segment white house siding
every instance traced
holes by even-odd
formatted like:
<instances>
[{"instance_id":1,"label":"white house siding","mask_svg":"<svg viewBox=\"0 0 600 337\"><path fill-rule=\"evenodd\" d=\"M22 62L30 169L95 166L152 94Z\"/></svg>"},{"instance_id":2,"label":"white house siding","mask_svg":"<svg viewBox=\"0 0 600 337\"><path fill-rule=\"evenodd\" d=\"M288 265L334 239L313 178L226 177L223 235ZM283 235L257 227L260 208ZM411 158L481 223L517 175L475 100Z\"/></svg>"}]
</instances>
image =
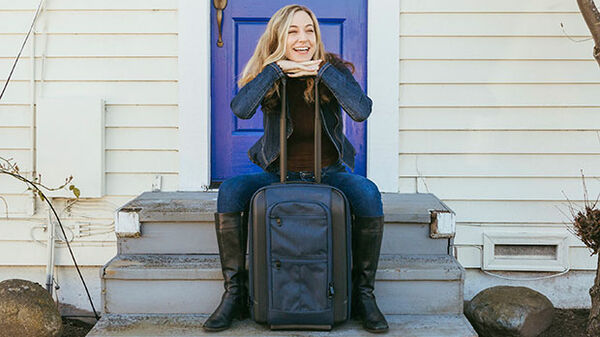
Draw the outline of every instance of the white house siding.
<instances>
[{"instance_id":1,"label":"white house siding","mask_svg":"<svg viewBox=\"0 0 600 337\"><path fill-rule=\"evenodd\" d=\"M482 233L490 230L564 232L565 217L555 206L566 210L564 192L571 200L582 202L579 168L584 168L591 197L597 195L600 158L600 122L600 71L591 56L592 41L572 42L590 37L573 0L546 0L487 2L472 0L400 0L400 67L399 184L401 192L433 192L457 212L458 220L456 240L458 259L468 269L465 298L471 298L478 289L504 281L476 272L481 266ZM106 195L103 199L81 200L63 212L63 222L78 234L72 245L99 308L97 268L116 253L113 228L114 209L150 187L156 175L163 177L163 190L177 190L179 166L177 78L177 0L45 0L48 10L43 13L35 36L36 94L50 96L98 95L106 100ZM38 201L36 214L27 217L32 198L23 192L24 186L6 177L0 177L0 195L8 201L10 220L0 218L0 279L19 277L44 282L45 248L43 242L47 211ZM0 156L14 158L24 172L31 171L31 51L28 43L5 97L0 102ZM595 264L585 247L573 236L569 241L570 276L540 281L537 289L560 292L552 301L564 307L583 306ZM3 84L39 1L35 0L0 0L0 80ZM88 309L82 290L68 291L78 286L65 245L59 244L56 261L58 282L63 285L59 300ZM57 200L58 209L64 209L64 200Z\"/></svg>"},{"instance_id":2,"label":"white house siding","mask_svg":"<svg viewBox=\"0 0 600 337\"><path fill-rule=\"evenodd\" d=\"M400 72L399 183L401 192L433 192L457 212L457 256L466 268L481 268L483 234L492 231L546 233L550 232L567 233L564 223L568 222L566 197L580 205L583 197L580 169L584 170L590 198L595 198L600 191L600 70L592 55L593 42L574 1L561 0L499 1L455 0L401 0ZM569 239L569 269L595 271L596 263L583 244L572 234ZM590 300L585 292L591 284L591 273L576 285L584 291L580 303L561 301L564 306L580 306ZM494 282L482 281L483 274L472 271L467 276L467 299L474 294L469 292L469 278L480 288Z\"/></svg>"},{"instance_id":3,"label":"white house siding","mask_svg":"<svg viewBox=\"0 0 600 337\"><path fill-rule=\"evenodd\" d=\"M80 265L87 266L93 295L97 300L100 292L97 268L116 253L113 218L115 209L144 191L150 190L156 175L162 176L162 190L177 190L179 165L177 76L178 44L177 0L105 0L101 1L61 0L46 0L46 9L39 19L35 36L30 37L5 95L0 102L0 157L16 159L22 172L29 174L32 170L31 137L32 118L31 107L31 41L35 40L35 87L37 97L78 96L94 95L104 99L106 104L105 127L105 144L106 196L99 199L82 199L62 213L64 222L76 235L72 244ZM23 184L6 176L0 176L0 195L8 202L10 219L4 218L4 205L0 200L0 279L31 275L31 279L43 284L47 250L42 241L47 236L41 227L46 225L48 213L45 206L38 201L35 215L27 216L32 204ZM4 83L37 8L39 0L0 0L0 84ZM83 308L89 307L79 288L73 292L63 288L61 300ZM56 262L60 266L73 266L64 244L58 244ZM58 210L64 210L65 200L57 200Z\"/></svg>"}]
</instances>

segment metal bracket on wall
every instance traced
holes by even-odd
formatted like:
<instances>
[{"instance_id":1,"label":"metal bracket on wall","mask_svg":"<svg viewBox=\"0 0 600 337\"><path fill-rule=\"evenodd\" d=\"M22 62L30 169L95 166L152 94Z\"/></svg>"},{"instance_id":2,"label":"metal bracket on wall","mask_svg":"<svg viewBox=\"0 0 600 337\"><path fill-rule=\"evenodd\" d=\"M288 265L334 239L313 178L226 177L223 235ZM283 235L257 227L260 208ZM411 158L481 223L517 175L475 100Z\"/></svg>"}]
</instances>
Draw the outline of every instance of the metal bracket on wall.
<instances>
[{"instance_id":1,"label":"metal bracket on wall","mask_svg":"<svg viewBox=\"0 0 600 337\"><path fill-rule=\"evenodd\" d=\"M429 210L431 218L430 225L430 237L434 239L451 238L455 236L456 229L455 220L455 215L453 212L446 210Z\"/></svg>"}]
</instances>

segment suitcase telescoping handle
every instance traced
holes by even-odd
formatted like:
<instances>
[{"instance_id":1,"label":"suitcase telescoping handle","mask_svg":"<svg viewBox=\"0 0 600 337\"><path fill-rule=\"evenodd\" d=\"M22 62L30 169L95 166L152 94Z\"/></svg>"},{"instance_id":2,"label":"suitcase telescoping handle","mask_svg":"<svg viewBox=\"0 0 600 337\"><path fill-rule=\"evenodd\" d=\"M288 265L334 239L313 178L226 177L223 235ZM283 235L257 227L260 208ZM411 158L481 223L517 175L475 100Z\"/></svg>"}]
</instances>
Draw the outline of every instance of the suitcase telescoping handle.
<instances>
[{"instance_id":1,"label":"suitcase telescoping handle","mask_svg":"<svg viewBox=\"0 0 600 337\"><path fill-rule=\"evenodd\" d=\"M314 174L316 183L321 183L321 162L322 158L321 151L321 125L318 86L318 78L314 77L314 100L315 104L314 133ZM287 171L287 146L286 123L287 98L286 85L286 79L282 81L280 127L280 180L282 183L286 183Z\"/></svg>"}]
</instances>

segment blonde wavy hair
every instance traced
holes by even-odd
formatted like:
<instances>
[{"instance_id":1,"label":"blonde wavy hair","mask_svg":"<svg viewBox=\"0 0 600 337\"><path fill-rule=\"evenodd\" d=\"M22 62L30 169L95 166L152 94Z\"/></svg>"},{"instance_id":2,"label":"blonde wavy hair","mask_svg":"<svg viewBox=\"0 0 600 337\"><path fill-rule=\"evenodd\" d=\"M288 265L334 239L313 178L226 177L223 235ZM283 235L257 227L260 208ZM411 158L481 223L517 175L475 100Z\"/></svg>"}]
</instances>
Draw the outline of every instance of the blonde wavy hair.
<instances>
[{"instance_id":1,"label":"blonde wavy hair","mask_svg":"<svg viewBox=\"0 0 600 337\"><path fill-rule=\"evenodd\" d=\"M315 32L316 44L316 49L312 59L320 59L328 62L332 58L331 54L326 53L321 37L321 33L317 19L313 12L308 8L301 5L294 4L280 8L270 19L264 32L259 40L253 55L244 68L237 85L241 88L253 79L270 63L285 59L286 47L289 27L295 13L301 11L306 12L312 20ZM312 102L313 98L314 78L306 79L307 87L304 93L305 101ZM279 86L277 82L264 96L268 99L274 95L279 97ZM325 96L325 101L330 101Z\"/></svg>"}]
</instances>

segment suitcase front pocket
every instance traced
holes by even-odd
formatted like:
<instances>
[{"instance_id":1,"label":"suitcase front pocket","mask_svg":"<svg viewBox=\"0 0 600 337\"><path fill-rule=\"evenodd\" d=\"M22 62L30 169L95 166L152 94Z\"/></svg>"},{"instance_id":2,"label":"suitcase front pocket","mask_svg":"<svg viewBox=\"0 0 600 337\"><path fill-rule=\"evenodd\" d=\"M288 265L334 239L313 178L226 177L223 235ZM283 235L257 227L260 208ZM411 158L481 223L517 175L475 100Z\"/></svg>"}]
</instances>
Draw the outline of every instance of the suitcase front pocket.
<instances>
[{"instance_id":1,"label":"suitcase front pocket","mask_svg":"<svg viewBox=\"0 0 600 337\"><path fill-rule=\"evenodd\" d=\"M288 312L304 313L326 311L331 307L330 303L327 260L306 260L274 259L272 262L272 308L279 311Z\"/></svg>"},{"instance_id":2,"label":"suitcase front pocket","mask_svg":"<svg viewBox=\"0 0 600 337\"><path fill-rule=\"evenodd\" d=\"M315 202L283 202L274 206L269 214L271 253L271 257L302 259L326 259L329 245L328 240L329 215L325 208L320 204Z\"/></svg>"}]
</instances>

